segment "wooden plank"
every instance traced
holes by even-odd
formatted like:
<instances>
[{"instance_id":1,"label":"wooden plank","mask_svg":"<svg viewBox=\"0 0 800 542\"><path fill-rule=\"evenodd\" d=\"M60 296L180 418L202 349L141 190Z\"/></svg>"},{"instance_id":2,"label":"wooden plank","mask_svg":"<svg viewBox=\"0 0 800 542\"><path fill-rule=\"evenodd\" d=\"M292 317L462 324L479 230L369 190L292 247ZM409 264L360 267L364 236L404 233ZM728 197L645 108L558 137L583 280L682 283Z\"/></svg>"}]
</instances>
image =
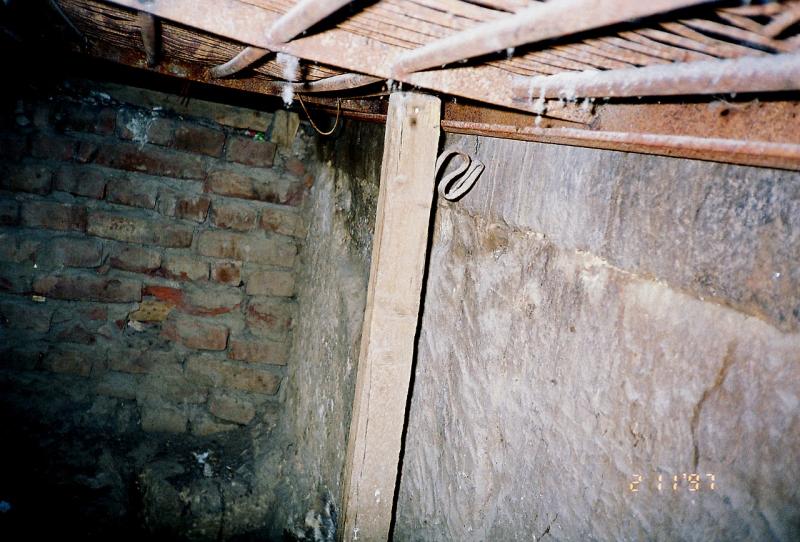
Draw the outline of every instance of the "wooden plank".
<instances>
[{"instance_id":1,"label":"wooden plank","mask_svg":"<svg viewBox=\"0 0 800 542\"><path fill-rule=\"evenodd\" d=\"M367 299L345 471L345 494L342 540L386 540L389 533L415 342L435 180L434 168L438 150L441 102L436 97L414 93L393 93L390 98Z\"/></svg>"}]
</instances>

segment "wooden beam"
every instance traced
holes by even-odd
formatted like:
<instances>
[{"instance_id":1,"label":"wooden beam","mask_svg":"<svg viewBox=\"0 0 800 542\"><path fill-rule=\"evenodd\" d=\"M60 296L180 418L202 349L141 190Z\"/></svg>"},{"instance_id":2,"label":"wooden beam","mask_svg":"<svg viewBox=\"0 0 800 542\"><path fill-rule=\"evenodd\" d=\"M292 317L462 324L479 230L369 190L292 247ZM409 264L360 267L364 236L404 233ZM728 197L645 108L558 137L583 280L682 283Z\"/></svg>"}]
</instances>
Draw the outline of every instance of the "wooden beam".
<instances>
[{"instance_id":1,"label":"wooden beam","mask_svg":"<svg viewBox=\"0 0 800 542\"><path fill-rule=\"evenodd\" d=\"M509 49L522 45L569 36L577 33L709 2L704 0L552 0L537 4L515 14L465 30L406 53L398 59L392 70L395 77Z\"/></svg>"},{"instance_id":2,"label":"wooden beam","mask_svg":"<svg viewBox=\"0 0 800 542\"><path fill-rule=\"evenodd\" d=\"M353 0L301 0L277 20L268 30L266 40L271 43L284 44L307 30ZM270 49L248 46L231 60L210 70L211 76L217 78L229 76L234 74L259 60L271 52Z\"/></svg>"},{"instance_id":3,"label":"wooden beam","mask_svg":"<svg viewBox=\"0 0 800 542\"><path fill-rule=\"evenodd\" d=\"M555 75L520 78L513 87L514 100L529 101L546 98L560 98L572 100L578 98L660 96L703 94L719 94L800 90L800 54L780 54L764 56L649 66L597 72L567 72Z\"/></svg>"},{"instance_id":4,"label":"wooden beam","mask_svg":"<svg viewBox=\"0 0 800 542\"><path fill-rule=\"evenodd\" d=\"M389 104L370 275L345 470L344 514L342 540L386 541L389 533L415 343L435 181L434 177L440 129L441 100L432 96L413 93L392 93Z\"/></svg>"}]
</instances>

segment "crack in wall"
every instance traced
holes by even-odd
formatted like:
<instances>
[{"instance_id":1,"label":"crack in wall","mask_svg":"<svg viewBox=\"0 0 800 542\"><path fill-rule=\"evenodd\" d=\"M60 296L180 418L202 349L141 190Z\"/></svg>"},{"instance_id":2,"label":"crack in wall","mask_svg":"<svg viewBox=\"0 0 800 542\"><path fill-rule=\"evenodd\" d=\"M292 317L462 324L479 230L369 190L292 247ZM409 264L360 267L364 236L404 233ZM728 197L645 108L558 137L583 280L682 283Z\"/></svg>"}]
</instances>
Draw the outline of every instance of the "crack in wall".
<instances>
[{"instance_id":1,"label":"crack in wall","mask_svg":"<svg viewBox=\"0 0 800 542\"><path fill-rule=\"evenodd\" d=\"M691 431L693 447L693 471L697 471L699 460L699 445L697 437L697 433L700 417L703 407L708 399L722 386L734 361L734 352L736 348L736 341L732 341L728 346L720 368L712 385L705 390L693 410L691 421Z\"/></svg>"}]
</instances>

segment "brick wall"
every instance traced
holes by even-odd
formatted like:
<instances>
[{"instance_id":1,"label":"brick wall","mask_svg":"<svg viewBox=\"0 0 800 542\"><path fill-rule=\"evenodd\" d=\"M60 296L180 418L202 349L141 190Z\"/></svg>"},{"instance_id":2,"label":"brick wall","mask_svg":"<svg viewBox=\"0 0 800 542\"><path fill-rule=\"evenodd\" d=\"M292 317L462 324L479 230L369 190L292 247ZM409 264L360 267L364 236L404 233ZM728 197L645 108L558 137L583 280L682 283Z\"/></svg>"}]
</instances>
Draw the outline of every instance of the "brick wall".
<instances>
[{"instance_id":1,"label":"brick wall","mask_svg":"<svg viewBox=\"0 0 800 542\"><path fill-rule=\"evenodd\" d=\"M206 435L240 427L275 409L286 374L295 304L295 264L304 229L300 207L311 182L296 141L292 149L254 136L253 128L283 142L293 136L272 128L273 116L228 108L229 116L208 108L208 102L182 108L183 117L159 108L124 104L102 96L20 103L4 121L0 141L0 368L4 371L66 375L92 384L95 394L135 402L143 430Z\"/></svg>"}]
</instances>

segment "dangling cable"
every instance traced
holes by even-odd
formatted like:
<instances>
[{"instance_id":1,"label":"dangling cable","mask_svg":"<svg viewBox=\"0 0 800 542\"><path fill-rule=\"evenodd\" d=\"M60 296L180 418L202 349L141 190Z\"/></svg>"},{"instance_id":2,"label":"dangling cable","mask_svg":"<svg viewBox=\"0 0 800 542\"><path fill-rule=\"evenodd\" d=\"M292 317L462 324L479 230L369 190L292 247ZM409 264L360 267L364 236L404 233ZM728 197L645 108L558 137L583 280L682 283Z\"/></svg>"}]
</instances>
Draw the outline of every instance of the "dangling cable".
<instances>
[{"instance_id":1,"label":"dangling cable","mask_svg":"<svg viewBox=\"0 0 800 542\"><path fill-rule=\"evenodd\" d=\"M297 95L301 105L310 123L315 130L321 135L326 136L330 135L334 132L338 125L339 120L341 111L341 99L337 99L337 113L334 125L329 131L325 132L319 129L311 117L308 111L302 98L302 95L298 93Z\"/></svg>"}]
</instances>

